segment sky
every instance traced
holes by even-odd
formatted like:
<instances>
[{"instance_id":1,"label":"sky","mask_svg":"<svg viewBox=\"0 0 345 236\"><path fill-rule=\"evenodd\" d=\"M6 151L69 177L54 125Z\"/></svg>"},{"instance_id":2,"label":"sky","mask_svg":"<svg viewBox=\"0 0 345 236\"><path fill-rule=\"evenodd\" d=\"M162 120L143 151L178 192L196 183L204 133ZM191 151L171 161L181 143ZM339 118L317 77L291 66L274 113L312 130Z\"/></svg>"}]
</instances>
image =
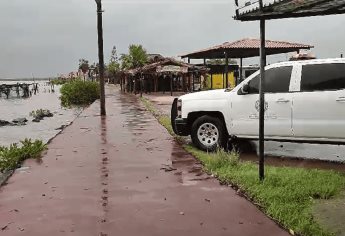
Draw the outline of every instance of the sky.
<instances>
[{"instance_id":1,"label":"sky","mask_svg":"<svg viewBox=\"0 0 345 236\"><path fill-rule=\"evenodd\" d=\"M94 0L0 0L0 78L51 77L77 70L79 58L84 58L95 63L98 59L96 17L96 5ZM234 0L103 0L104 45L105 61L109 61L112 46L116 46L119 54L126 53L130 44L142 44L149 53L159 53L165 56L175 57L182 54L208 47L228 41L233 41L244 38L259 38L259 22L238 22L232 18L235 13ZM345 15L277 20L267 22L267 39L289 41L314 45L313 53L319 58L339 57L341 53L345 53L345 31L343 27L345 23ZM288 59L287 55L267 58L269 63ZM258 63L258 58L244 60L244 64Z\"/></svg>"}]
</instances>

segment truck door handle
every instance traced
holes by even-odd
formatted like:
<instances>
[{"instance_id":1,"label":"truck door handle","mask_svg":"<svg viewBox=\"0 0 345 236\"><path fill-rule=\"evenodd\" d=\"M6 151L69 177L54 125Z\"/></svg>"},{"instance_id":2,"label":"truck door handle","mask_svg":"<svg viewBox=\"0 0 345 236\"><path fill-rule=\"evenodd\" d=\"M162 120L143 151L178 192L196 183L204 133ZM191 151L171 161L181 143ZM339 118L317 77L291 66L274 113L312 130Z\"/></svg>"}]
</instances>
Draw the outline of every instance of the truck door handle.
<instances>
[{"instance_id":1,"label":"truck door handle","mask_svg":"<svg viewBox=\"0 0 345 236\"><path fill-rule=\"evenodd\" d=\"M275 102L280 103L286 103L290 102L290 100L282 98L279 99Z\"/></svg>"},{"instance_id":2,"label":"truck door handle","mask_svg":"<svg viewBox=\"0 0 345 236\"><path fill-rule=\"evenodd\" d=\"M345 97L340 97L335 101L340 102L345 102Z\"/></svg>"}]
</instances>

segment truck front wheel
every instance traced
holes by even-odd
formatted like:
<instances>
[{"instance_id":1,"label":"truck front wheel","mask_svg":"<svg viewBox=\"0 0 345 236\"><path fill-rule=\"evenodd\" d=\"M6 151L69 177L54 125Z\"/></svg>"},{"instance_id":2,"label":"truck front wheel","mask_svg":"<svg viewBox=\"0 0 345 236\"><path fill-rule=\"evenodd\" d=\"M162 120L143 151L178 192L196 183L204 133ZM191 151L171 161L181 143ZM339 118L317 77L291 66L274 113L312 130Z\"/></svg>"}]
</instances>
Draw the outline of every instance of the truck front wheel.
<instances>
[{"instance_id":1,"label":"truck front wheel","mask_svg":"<svg viewBox=\"0 0 345 236\"><path fill-rule=\"evenodd\" d=\"M224 148L227 142L227 137L226 133L225 128L222 121L218 118L206 115L197 118L192 125L191 136L193 143L195 146L204 151L215 151L219 147Z\"/></svg>"}]
</instances>

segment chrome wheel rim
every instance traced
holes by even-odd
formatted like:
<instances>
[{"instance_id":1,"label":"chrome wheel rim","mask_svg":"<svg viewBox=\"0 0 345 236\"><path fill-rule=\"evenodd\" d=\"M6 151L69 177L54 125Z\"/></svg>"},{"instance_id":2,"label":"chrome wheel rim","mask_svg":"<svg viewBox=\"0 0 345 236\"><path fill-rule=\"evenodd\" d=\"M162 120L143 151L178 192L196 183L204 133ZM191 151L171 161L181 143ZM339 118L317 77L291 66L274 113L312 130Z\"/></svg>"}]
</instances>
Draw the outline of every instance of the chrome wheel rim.
<instances>
[{"instance_id":1,"label":"chrome wheel rim","mask_svg":"<svg viewBox=\"0 0 345 236\"><path fill-rule=\"evenodd\" d=\"M213 145L218 143L219 137L219 133L218 129L214 124L210 123L203 123L199 128L197 134L198 139L204 146L208 147L212 147Z\"/></svg>"}]
</instances>

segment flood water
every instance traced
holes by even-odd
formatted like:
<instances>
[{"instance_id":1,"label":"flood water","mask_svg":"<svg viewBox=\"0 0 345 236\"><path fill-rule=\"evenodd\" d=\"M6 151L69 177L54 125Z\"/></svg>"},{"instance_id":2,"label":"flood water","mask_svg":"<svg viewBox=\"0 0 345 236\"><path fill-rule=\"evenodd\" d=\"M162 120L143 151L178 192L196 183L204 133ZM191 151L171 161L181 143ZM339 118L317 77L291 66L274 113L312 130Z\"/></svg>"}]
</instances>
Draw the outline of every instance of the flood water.
<instances>
[{"instance_id":1,"label":"flood water","mask_svg":"<svg viewBox=\"0 0 345 236\"><path fill-rule=\"evenodd\" d=\"M61 131L60 127L70 124L80 113L82 109L66 109L61 107L59 98L60 94L59 90L61 86L55 86L55 92L51 92L51 88L45 81L39 81L39 93L28 98L18 98L15 92L11 93L11 97L7 100L4 96L0 97L0 120L5 120L10 122L14 119L21 118L26 118L28 121L26 126L8 126L0 127L0 145L7 145L18 142L26 138L37 139L47 142ZM30 112L39 109L48 109L55 115L50 118L45 118L39 123L32 122L33 117L30 117ZM17 82L10 81L12 82L0 81L0 84L10 83L12 84ZM25 83L33 83L29 81L25 81Z\"/></svg>"},{"instance_id":2,"label":"flood water","mask_svg":"<svg viewBox=\"0 0 345 236\"><path fill-rule=\"evenodd\" d=\"M338 145L318 144L296 143L265 141L265 154L269 156L280 157L315 160L320 160L336 162L345 162L345 145ZM258 142L253 142L254 148L255 146L258 153Z\"/></svg>"}]
</instances>

